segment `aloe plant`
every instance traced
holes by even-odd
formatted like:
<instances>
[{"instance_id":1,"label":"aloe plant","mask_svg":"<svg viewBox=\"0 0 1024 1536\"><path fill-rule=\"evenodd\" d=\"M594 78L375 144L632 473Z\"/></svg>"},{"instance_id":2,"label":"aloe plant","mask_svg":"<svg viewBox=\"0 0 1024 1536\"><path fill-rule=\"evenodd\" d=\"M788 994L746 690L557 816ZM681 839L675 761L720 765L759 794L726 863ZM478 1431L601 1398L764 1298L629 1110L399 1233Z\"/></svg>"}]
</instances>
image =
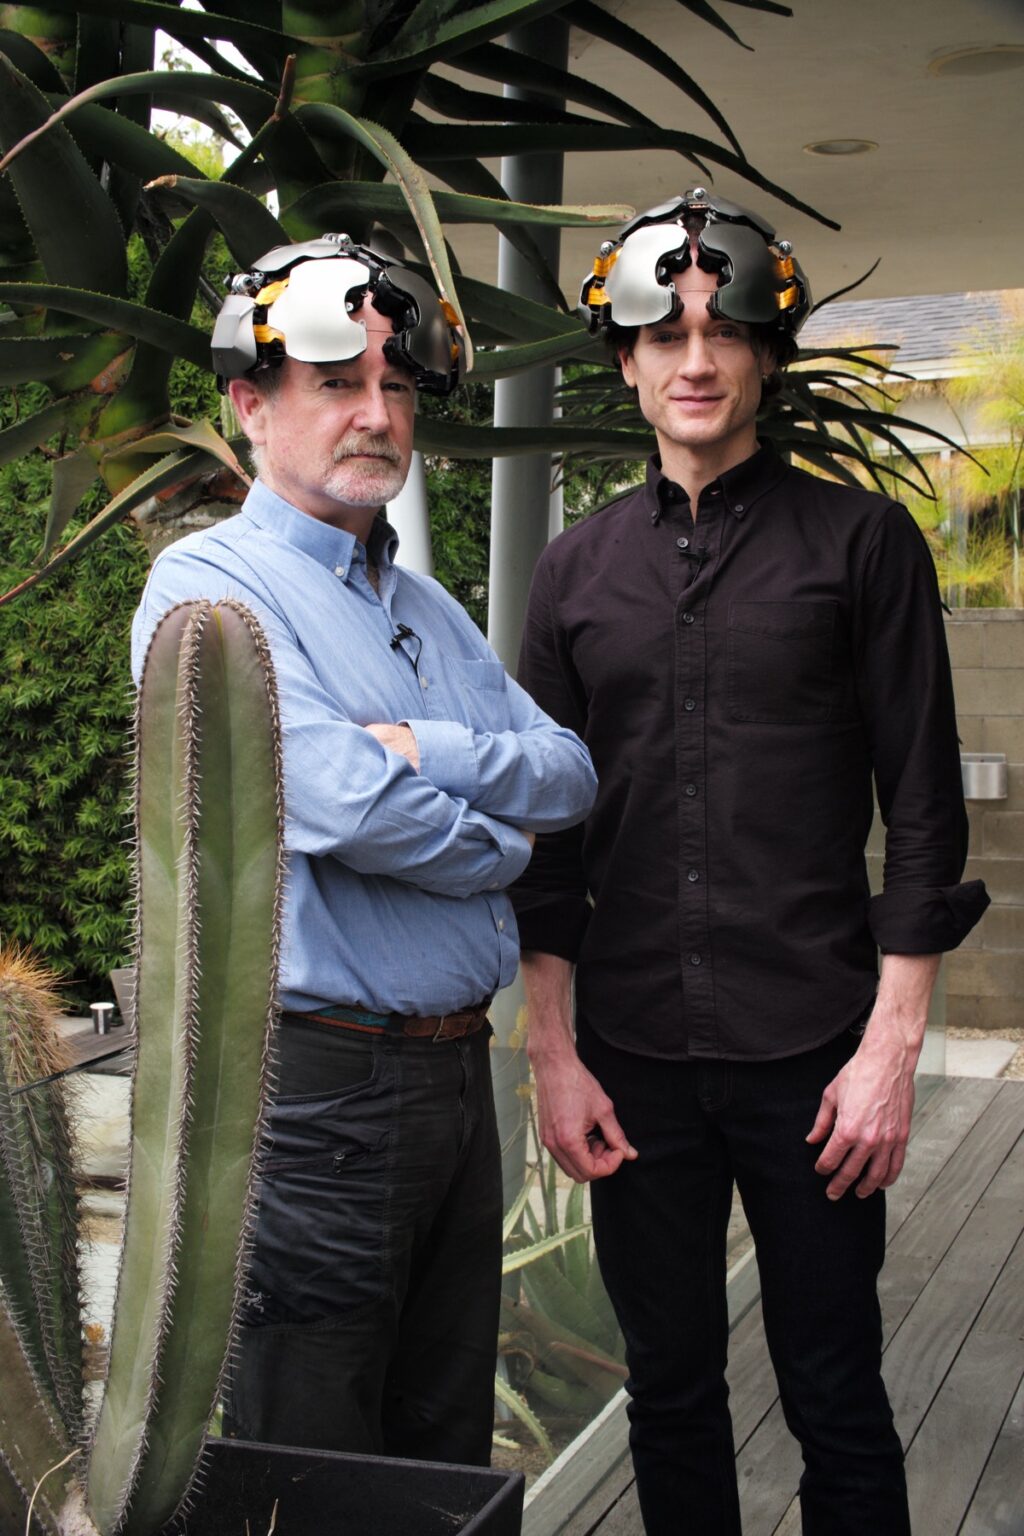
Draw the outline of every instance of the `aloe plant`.
<instances>
[{"instance_id":1,"label":"aloe plant","mask_svg":"<svg viewBox=\"0 0 1024 1536\"><path fill-rule=\"evenodd\" d=\"M484 159L536 150L618 154L656 146L679 156L681 182L721 166L797 207L805 207L748 162L722 113L678 62L640 33L585 0L223 0L218 11L186 9L162 0L55 0L43 14L12 7L0 14L0 282L0 382L45 381L53 397L40 411L0 434L0 461L56 440L58 473L40 577L150 498L193 486L195 499L207 498L222 468L242 478L235 443L171 417L166 380L176 355L208 367L208 335L192 318L208 241L220 229L236 262L245 266L274 244L342 227L361 240L380 219L393 229L463 317L479 345L476 376L492 380L534 365L594 356L594 344L572 314L531 233L543 225L611 225L629 216L628 206L537 208L509 201ZM496 41L523 23L546 14L610 44L670 80L692 125L662 127L613 92ZM532 303L458 274L440 220L498 225L537 271L548 301ZM154 103L205 123L242 150L220 179L206 179L186 157L147 130ZM134 228L143 230L156 264L142 302L127 297L125 242ZM110 505L68 546L59 543L84 488L99 473L112 495ZM206 70L153 69L153 40L159 27L192 51ZM677 0L680 23L740 38L707 0ZM439 72L454 61L462 78L531 88L529 104L470 88ZM434 417L420 436L426 450L459 451L463 434ZM532 445L512 429L473 441L476 452L519 452ZM566 426L557 447L607 444L607 435ZM248 74L217 52L217 43L232 42L246 60ZM789 16L775 0L733 0L735 5ZM450 190L430 194L426 172ZM277 215L261 200L269 189L276 193ZM428 122L423 107L448 120Z\"/></svg>"},{"instance_id":2,"label":"aloe plant","mask_svg":"<svg viewBox=\"0 0 1024 1536\"><path fill-rule=\"evenodd\" d=\"M151 1536L174 1514L193 1485L206 1431L220 1394L244 1269L276 988L283 864L280 732L270 654L255 619L238 604L198 602L176 607L156 629L146 661L138 705L136 798L138 929L135 1023L137 1046L126 1218L107 1375L102 1400L66 1505L50 1492L50 1473L72 1450L80 1427L52 1376L45 1310L30 1294L25 1275L41 1242L14 1244L22 1264L5 1267L0 1342L5 1388L0 1420L0 1466L26 1499L41 1484L33 1514L41 1530ZM22 1101L37 1106L39 1089L0 1099L4 1144L16 1138ZM27 988L14 985L14 1004L0 985L4 1041L16 1039L11 1020ZM11 1203L28 1199L16 1190L0 1210L7 1256ZM47 1064L35 1058L19 1071L33 1080ZM61 1175L73 1178L67 1157Z\"/></svg>"}]
</instances>

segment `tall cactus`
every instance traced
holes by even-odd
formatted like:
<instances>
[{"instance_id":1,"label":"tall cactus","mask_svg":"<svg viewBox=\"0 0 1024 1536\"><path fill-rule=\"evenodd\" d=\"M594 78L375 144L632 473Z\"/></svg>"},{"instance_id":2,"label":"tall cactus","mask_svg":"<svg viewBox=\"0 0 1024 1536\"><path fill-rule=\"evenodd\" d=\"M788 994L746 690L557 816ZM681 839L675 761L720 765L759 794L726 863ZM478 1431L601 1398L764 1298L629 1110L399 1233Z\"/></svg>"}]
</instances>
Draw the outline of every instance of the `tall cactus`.
<instances>
[{"instance_id":1,"label":"tall cactus","mask_svg":"<svg viewBox=\"0 0 1024 1536\"><path fill-rule=\"evenodd\" d=\"M267 645L254 617L238 604L200 601L171 610L155 632L145 664L137 717L137 977L133 1021L137 1046L126 1219L105 1392L89 1448L87 1471L62 1505L64 1478L48 1475L75 1452L76 1412L64 1412L37 1285L31 1284L32 1247L16 1205L18 1181L0 1180L0 1238L4 1245L0 1327L0 1526L16 1492L26 1501L38 1486L33 1529L69 1536L155 1536L185 1500L194 1481L205 1434L222 1385L244 1272L275 1003L283 871L283 805L276 689ZM0 987L0 1034L8 1083L12 1037L5 994ZM6 1132L8 1110L36 1097L0 1089L0 1116ZM34 1080L48 1073L39 1061L18 1069ZM7 1158L3 1167L31 1167L32 1157Z\"/></svg>"},{"instance_id":2,"label":"tall cactus","mask_svg":"<svg viewBox=\"0 0 1024 1536\"><path fill-rule=\"evenodd\" d=\"M280 734L269 651L255 620L240 605L199 602L172 609L151 640L140 693L137 795L139 962L135 999L138 1045L126 1224L106 1387L89 1460L87 1503L99 1531L149 1536L171 1516L193 1479L201 1442L220 1391L243 1274L241 1258L253 1208L254 1163L258 1142L276 985L283 866Z\"/></svg>"}]
</instances>

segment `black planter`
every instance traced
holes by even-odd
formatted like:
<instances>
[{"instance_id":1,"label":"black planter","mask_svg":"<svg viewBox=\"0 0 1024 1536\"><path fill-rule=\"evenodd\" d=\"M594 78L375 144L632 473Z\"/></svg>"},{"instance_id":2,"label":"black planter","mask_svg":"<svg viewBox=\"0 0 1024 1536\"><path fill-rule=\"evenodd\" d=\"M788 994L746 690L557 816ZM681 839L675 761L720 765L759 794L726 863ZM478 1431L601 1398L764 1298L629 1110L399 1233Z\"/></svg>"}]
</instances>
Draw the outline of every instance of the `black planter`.
<instances>
[{"instance_id":1,"label":"black planter","mask_svg":"<svg viewBox=\"0 0 1024 1536\"><path fill-rule=\"evenodd\" d=\"M483 1536L520 1536L524 1488L523 1475L479 1468L370 1457L336 1452L302 1450L230 1440L210 1439L200 1498L185 1525L186 1536L246 1536L266 1536L277 1501L275 1536Z\"/></svg>"}]
</instances>

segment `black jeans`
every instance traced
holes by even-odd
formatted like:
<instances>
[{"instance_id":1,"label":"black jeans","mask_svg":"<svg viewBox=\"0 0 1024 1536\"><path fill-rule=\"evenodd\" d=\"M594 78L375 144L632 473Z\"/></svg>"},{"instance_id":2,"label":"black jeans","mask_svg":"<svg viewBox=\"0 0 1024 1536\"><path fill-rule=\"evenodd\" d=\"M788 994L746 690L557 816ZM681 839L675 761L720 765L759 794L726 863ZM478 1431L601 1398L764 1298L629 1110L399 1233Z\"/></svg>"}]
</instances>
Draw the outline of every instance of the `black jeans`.
<instances>
[{"instance_id":1,"label":"black jeans","mask_svg":"<svg viewBox=\"0 0 1024 1536\"><path fill-rule=\"evenodd\" d=\"M801 1444L805 1465L800 1492L804 1536L909 1536L902 1454L880 1372L881 1328L876 1281L884 1256L884 1195L828 1201L824 1179L812 1168L820 1149L805 1144L824 1088L854 1051L859 1039L851 1031L806 1054L771 1062L667 1062L621 1052L580 1027L579 1054L613 1099L617 1115L640 1157L591 1187L594 1232L602 1273L627 1343L632 1454L647 1536L737 1536L741 1528L727 1385L726 1237L734 1179L755 1241L766 1334L788 1426Z\"/></svg>"},{"instance_id":2,"label":"black jeans","mask_svg":"<svg viewBox=\"0 0 1024 1536\"><path fill-rule=\"evenodd\" d=\"M488 1054L489 1028L462 1039L437 1043L391 1035L363 1037L329 1026L284 1024L280 1032L280 1059L240 1341L226 1403L225 1432L267 1442L485 1465L490 1459L501 1264L501 1174Z\"/></svg>"}]
</instances>

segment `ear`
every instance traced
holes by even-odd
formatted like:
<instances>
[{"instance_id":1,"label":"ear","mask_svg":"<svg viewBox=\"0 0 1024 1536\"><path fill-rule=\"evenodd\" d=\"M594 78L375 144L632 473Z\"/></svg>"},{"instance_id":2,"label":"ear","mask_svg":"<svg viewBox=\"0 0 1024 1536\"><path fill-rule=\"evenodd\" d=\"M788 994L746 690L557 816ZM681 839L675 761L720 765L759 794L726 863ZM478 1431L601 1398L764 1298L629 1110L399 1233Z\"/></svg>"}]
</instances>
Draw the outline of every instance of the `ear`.
<instances>
[{"instance_id":1,"label":"ear","mask_svg":"<svg viewBox=\"0 0 1024 1536\"><path fill-rule=\"evenodd\" d=\"M617 355L623 379L627 387L631 389L636 388L636 372L632 352L620 347Z\"/></svg>"},{"instance_id":2,"label":"ear","mask_svg":"<svg viewBox=\"0 0 1024 1536\"><path fill-rule=\"evenodd\" d=\"M775 372L778 362L777 355L772 347L764 343L757 345L755 349L762 378L768 378Z\"/></svg>"},{"instance_id":3,"label":"ear","mask_svg":"<svg viewBox=\"0 0 1024 1536\"><path fill-rule=\"evenodd\" d=\"M265 416L272 407L271 399L257 390L250 379L243 377L229 381L228 394L242 430L254 446L261 446L265 441Z\"/></svg>"}]
</instances>

